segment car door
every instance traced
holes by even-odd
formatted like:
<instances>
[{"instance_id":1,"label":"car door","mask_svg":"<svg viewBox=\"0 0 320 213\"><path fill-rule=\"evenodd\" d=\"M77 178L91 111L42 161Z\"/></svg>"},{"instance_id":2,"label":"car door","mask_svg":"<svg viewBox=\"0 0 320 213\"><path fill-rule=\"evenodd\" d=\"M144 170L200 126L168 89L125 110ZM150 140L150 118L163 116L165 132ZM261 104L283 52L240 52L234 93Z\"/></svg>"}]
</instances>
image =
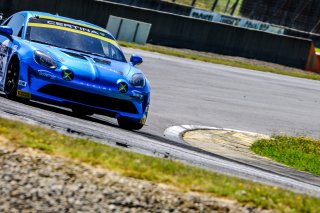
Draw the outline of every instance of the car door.
<instances>
[{"instance_id":1,"label":"car door","mask_svg":"<svg viewBox=\"0 0 320 213\"><path fill-rule=\"evenodd\" d=\"M6 35L2 33L0 33L0 89L3 90L5 79L8 61L12 52L13 40L16 37L21 37L23 28L25 21L25 17L21 14L15 14L4 22L1 26L8 26L12 27L13 31L13 35L11 36Z\"/></svg>"}]
</instances>

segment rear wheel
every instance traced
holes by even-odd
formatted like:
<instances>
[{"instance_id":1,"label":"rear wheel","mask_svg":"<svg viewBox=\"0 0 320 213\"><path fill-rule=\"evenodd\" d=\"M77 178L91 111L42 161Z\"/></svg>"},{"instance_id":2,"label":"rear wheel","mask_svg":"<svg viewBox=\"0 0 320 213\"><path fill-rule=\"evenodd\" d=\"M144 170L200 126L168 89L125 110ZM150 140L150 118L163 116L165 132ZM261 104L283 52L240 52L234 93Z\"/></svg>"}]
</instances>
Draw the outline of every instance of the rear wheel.
<instances>
[{"instance_id":1,"label":"rear wheel","mask_svg":"<svg viewBox=\"0 0 320 213\"><path fill-rule=\"evenodd\" d=\"M10 61L6 75L5 85L4 90L6 97L10 99L16 99L17 97L17 92L19 75L19 71L20 69L19 64L19 60L17 59L12 59L14 60Z\"/></svg>"},{"instance_id":2,"label":"rear wheel","mask_svg":"<svg viewBox=\"0 0 320 213\"><path fill-rule=\"evenodd\" d=\"M124 129L133 130L138 130L142 128L145 125L141 123L130 119L131 118L123 117L119 117L117 120L120 127Z\"/></svg>"}]
</instances>

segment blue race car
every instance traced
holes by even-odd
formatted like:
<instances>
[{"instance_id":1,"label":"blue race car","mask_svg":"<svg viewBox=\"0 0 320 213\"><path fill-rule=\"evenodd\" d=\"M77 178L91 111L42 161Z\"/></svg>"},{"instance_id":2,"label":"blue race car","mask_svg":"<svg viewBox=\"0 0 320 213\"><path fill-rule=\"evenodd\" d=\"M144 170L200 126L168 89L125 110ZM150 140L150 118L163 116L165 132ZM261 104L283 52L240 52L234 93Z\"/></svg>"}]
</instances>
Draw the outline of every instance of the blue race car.
<instances>
[{"instance_id":1,"label":"blue race car","mask_svg":"<svg viewBox=\"0 0 320 213\"><path fill-rule=\"evenodd\" d=\"M121 128L137 130L142 128L146 121L150 100L150 86L148 81L140 70L135 67L143 62L142 58L137 55L133 54L128 62L119 46L112 35L103 28L84 22L46 13L28 11L16 13L2 23L0 27L0 90L4 92L7 98L21 100L36 100L71 108L74 114L82 116L95 114L94 113L107 115L116 118Z\"/></svg>"}]
</instances>

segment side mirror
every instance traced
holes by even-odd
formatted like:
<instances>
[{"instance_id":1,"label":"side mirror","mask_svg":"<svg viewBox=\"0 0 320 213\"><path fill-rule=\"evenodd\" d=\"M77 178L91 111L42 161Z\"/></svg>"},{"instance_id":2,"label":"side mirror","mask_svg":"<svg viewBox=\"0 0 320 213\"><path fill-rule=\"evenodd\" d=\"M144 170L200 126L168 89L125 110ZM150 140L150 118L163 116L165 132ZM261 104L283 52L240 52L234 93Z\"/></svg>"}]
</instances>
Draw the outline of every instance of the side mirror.
<instances>
[{"instance_id":1,"label":"side mirror","mask_svg":"<svg viewBox=\"0 0 320 213\"><path fill-rule=\"evenodd\" d=\"M0 26L0 33L5 34L7 36L11 36L13 33L13 29L11 27L7 26Z\"/></svg>"},{"instance_id":2,"label":"side mirror","mask_svg":"<svg viewBox=\"0 0 320 213\"><path fill-rule=\"evenodd\" d=\"M132 54L130 59L130 63L131 62L133 66L141 64L143 61L142 57L140 57L140 56L136 54Z\"/></svg>"}]
</instances>

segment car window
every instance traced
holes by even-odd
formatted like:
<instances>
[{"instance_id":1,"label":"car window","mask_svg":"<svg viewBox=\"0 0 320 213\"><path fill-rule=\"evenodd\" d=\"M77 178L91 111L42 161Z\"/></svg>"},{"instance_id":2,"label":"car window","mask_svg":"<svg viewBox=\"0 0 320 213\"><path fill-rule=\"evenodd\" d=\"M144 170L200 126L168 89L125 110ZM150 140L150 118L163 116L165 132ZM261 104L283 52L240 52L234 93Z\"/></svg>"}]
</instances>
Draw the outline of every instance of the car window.
<instances>
[{"instance_id":1,"label":"car window","mask_svg":"<svg viewBox=\"0 0 320 213\"><path fill-rule=\"evenodd\" d=\"M107 42L103 41L101 41L101 42L103 49L104 54L109 58L121 61L123 57L123 56L119 50L118 48L117 48L113 45Z\"/></svg>"},{"instance_id":2,"label":"car window","mask_svg":"<svg viewBox=\"0 0 320 213\"><path fill-rule=\"evenodd\" d=\"M22 33L22 30L25 22L25 18L24 16L20 14L15 14L17 15L12 16L12 18L4 25L12 27L13 31L13 35L16 36L17 36L21 37Z\"/></svg>"},{"instance_id":3,"label":"car window","mask_svg":"<svg viewBox=\"0 0 320 213\"><path fill-rule=\"evenodd\" d=\"M101 31L87 27L80 26L74 25L76 24L65 23L61 21L59 22L38 18L30 18L27 27L26 35L26 39L35 42L42 43L58 47L82 52L91 54L95 54L99 56L123 62L126 62L126 60L123 53L112 36Z\"/></svg>"},{"instance_id":4,"label":"car window","mask_svg":"<svg viewBox=\"0 0 320 213\"><path fill-rule=\"evenodd\" d=\"M8 22L10 21L12 17L11 17L7 19L0 25L4 26L7 26Z\"/></svg>"}]
</instances>

